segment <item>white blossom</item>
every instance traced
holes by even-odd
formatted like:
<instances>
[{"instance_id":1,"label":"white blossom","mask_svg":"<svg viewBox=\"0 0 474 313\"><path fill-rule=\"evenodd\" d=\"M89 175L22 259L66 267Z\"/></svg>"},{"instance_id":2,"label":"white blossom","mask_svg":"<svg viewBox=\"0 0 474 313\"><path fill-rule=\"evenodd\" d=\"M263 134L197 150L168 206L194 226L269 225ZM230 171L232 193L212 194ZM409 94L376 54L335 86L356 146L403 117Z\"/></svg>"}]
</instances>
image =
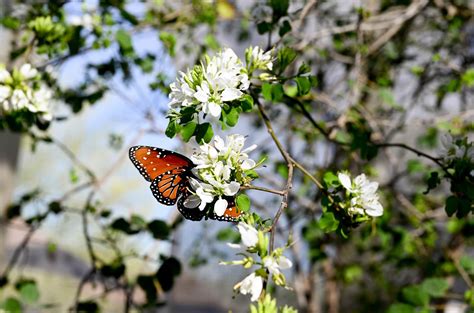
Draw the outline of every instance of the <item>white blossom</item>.
<instances>
[{"instance_id":1,"label":"white blossom","mask_svg":"<svg viewBox=\"0 0 474 313\"><path fill-rule=\"evenodd\" d=\"M52 92L46 85L37 85L36 82L32 82L31 79L37 76L38 71L29 64L23 64L17 71L15 68L14 72L18 73L19 78L14 81L11 79L12 75L4 69L0 69L0 113L7 114L12 111L27 110L36 114L44 120L52 120L51 108Z\"/></svg>"},{"instance_id":2,"label":"white blossom","mask_svg":"<svg viewBox=\"0 0 474 313\"><path fill-rule=\"evenodd\" d=\"M441 137L442 153L444 156L445 161L449 162L455 159L461 159L465 158L470 161L474 161L474 146L472 143L460 142L456 142L455 138L453 138L449 133Z\"/></svg>"},{"instance_id":3,"label":"white blossom","mask_svg":"<svg viewBox=\"0 0 474 313\"><path fill-rule=\"evenodd\" d=\"M221 115L223 103L233 101L242 97L244 91L249 88L249 81L247 73L240 60L231 49L227 48L211 58L207 58L205 63L196 66L185 73L181 72L179 79L170 85L171 90L169 106L171 110L179 110L186 107L193 106L198 112L202 112L218 119Z\"/></svg>"},{"instance_id":4,"label":"white blossom","mask_svg":"<svg viewBox=\"0 0 474 313\"><path fill-rule=\"evenodd\" d=\"M265 52L262 48L257 46L255 47L251 47L246 50L246 59L247 65L250 69L271 70L273 69L272 51Z\"/></svg>"},{"instance_id":5,"label":"white blossom","mask_svg":"<svg viewBox=\"0 0 474 313\"><path fill-rule=\"evenodd\" d=\"M348 209L348 213L352 215L356 214L367 215L375 217L383 215L383 207L380 202L377 194L378 184L377 182L370 182L364 173L358 176L352 181L349 175L343 172L339 172L338 177L341 184L351 195L350 207Z\"/></svg>"},{"instance_id":6,"label":"white blossom","mask_svg":"<svg viewBox=\"0 0 474 313\"><path fill-rule=\"evenodd\" d=\"M191 179L191 186L195 195L201 199L200 209L203 210L208 204L213 202L217 196L217 200L214 206L214 212L220 217L224 214L227 207L227 201L222 196L233 196L237 194L241 186L246 183L245 171L255 168L257 165L255 161L249 158L247 153L255 149L256 144L244 150L245 137L241 135L228 135L225 141L217 135L210 144L204 144L200 146L199 151L192 155L191 159L196 166L193 171L199 180Z\"/></svg>"},{"instance_id":7,"label":"white blossom","mask_svg":"<svg viewBox=\"0 0 474 313\"><path fill-rule=\"evenodd\" d=\"M6 69L2 68L0 70L0 83L4 83L11 78L11 75L10 74Z\"/></svg>"},{"instance_id":8,"label":"white blossom","mask_svg":"<svg viewBox=\"0 0 474 313\"><path fill-rule=\"evenodd\" d=\"M237 283L234 287L234 291L238 289L240 293L245 295L250 293L251 297L251 301L257 301L262 291L263 287L263 280L261 276L257 276L255 273L251 273L251 274L244 278L241 282Z\"/></svg>"},{"instance_id":9,"label":"white blossom","mask_svg":"<svg viewBox=\"0 0 474 313\"><path fill-rule=\"evenodd\" d=\"M68 18L70 24L74 26L81 26L86 29L91 31L94 27L95 23L95 16L92 15L88 13L86 13L80 16L78 15L73 15Z\"/></svg>"},{"instance_id":10,"label":"white blossom","mask_svg":"<svg viewBox=\"0 0 474 313\"><path fill-rule=\"evenodd\" d=\"M268 271L274 275L278 275L281 274L281 270L287 269L292 267L292 263L289 259L284 256L275 257L271 256L267 256L263 258L264 267L265 266L268 270Z\"/></svg>"},{"instance_id":11,"label":"white blossom","mask_svg":"<svg viewBox=\"0 0 474 313\"><path fill-rule=\"evenodd\" d=\"M30 65L32 64L25 63L20 67L19 71L23 78L28 80L29 79L34 78L38 73L38 71L34 68Z\"/></svg>"}]
</instances>

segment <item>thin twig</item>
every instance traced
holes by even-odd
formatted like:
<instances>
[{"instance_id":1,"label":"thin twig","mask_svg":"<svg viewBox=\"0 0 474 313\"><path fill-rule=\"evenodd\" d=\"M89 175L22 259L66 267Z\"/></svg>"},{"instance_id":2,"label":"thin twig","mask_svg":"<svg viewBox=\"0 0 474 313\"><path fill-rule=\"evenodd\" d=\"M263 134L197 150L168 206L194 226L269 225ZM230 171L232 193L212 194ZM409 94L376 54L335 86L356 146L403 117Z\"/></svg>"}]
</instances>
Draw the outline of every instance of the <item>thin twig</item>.
<instances>
[{"instance_id":1,"label":"thin twig","mask_svg":"<svg viewBox=\"0 0 474 313\"><path fill-rule=\"evenodd\" d=\"M254 190L263 191L269 193L277 194L278 195L283 196L285 195L285 191L276 190L258 186L250 185L243 185L242 187L241 185L241 190Z\"/></svg>"}]
</instances>

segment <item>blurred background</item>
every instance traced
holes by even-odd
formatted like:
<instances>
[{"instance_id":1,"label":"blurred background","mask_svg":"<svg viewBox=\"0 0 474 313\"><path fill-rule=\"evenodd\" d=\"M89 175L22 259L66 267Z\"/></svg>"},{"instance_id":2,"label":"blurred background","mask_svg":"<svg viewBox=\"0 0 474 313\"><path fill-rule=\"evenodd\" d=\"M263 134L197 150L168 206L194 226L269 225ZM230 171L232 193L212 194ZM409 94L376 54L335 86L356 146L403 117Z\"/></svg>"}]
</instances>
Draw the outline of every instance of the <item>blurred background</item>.
<instances>
[{"instance_id":1,"label":"blurred background","mask_svg":"<svg viewBox=\"0 0 474 313\"><path fill-rule=\"evenodd\" d=\"M205 53L214 54L221 47L231 47L242 60L247 46L290 45L310 68L318 82L312 94L302 98L313 118L339 141L359 131L359 140L410 145L437 157L442 154L441 138L448 133L472 139L474 115L474 2L469 0L400 1L388 0L292 1L274 32L263 29L275 15L275 1L56 1L51 2L3 0L0 61L10 68L26 60L54 78L57 95L53 105L55 119L46 131L53 143L37 139L42 136L0 131L0 205L5 213L0 231L0 264L4 270L12 259L17 260L10 276L34 278L40 291L40 301L26 306L28 312L66 312L77 301L78 287L91 270L81 211L92 187L95 192L89 230L97 256L112 261L115 248L130 257L124 258L127 281L135 281L138 276L154 274L161 266L160 255L173 256L180 260L183 268L169 293L159 292L158 304L146 310L164 312L248 312L248 297L232 294L232 287L246 275L245 271L218 265L219 261L232 259L234 252L224 244L233 239L234 225L217 221L183 222L176 208L157 203L144 180L128 159L128 148L133 145L150 145L190 155L197 145L166 137L167 87L180 72L192 66ZM380 183L386 215L377 222L357 228L349 240L315 230L321 212L320 195L304 177L297 176L291 206L283 218L279 246L290 232L295 242L290 253L295 265L287 277L294 289L278 293L278 302L297 305L301 312L386 312L394 302L404 302L401 289L431 277L444 277L449 283L450 295L434 301L428 312L460 313L469 310L464 293L472 287L472 268L458 274L461 255L472 255L472 214L453 222L444 214L444 200L450 191L447 183L425 197L426 180L435 164L406 149L381 149L371 158L366 152L334 144L311 127L311 123L295 114L291 105L279 104L269 108L271 118L287 149L319 177L329 170L349 169L355 173L366 172ZM36 15L53 15L53 23L64 25L81 36L80 47L72 52L71 37L63 50L18 57L11 57L26 42L22 27ZM284 166L256 114L242 115L237 126L229 131L215 130L219 134L239 133L248 136L247 143L260 145L252 158L269 157L258 184L276 188L285 184ZM126 233L109 231L107 226L118 219L130 220L137 216L146 223L159 219L174 227L168 240L158 240L149 232ZM80 298L97 300L104 312L123 311L126 293L86 282ZM279 204L279 197L249 191L253 209L271 219ZM11 220L7 215L12 203L33 192L32 200L21 204L20 214ZM64 209L60 214L46 214L59 198ZM145 301L146 292L138 288L131 291L137 302ZM12 286L1 290L3 300L15 294ZM43 214L47 215L35 228L28 221ZM17 29L10 27L5 16L22 22ZM117 32L124 31L131 42L119 37ZM88 172L94 173L95 182L90 185ZM286 22L292 29L282 31ZM361 130L371 128L368 135Z\"/></svg>"}]
</instances>

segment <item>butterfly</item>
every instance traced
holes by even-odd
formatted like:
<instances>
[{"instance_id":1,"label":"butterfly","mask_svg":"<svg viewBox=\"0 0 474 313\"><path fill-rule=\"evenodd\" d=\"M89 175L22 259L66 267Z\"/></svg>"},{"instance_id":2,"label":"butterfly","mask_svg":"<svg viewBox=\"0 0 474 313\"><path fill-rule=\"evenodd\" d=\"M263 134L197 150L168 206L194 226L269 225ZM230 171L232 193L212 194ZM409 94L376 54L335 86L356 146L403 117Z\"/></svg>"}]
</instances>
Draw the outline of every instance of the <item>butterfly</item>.
<instances>
[{"instance_id":1,"label":"butterfly","mask_svg":"<svg viewBox=\"0 0 474 313\"><path fill-rule=\"evenodd\" d=\"M204 217L216 220L233 222L238 220L241 214L235 203L234 197L225 197L228 203L228 207L222 216L217 215L213 212L214 203L209 203L203 211L198 208L200 203L193 202L193 192L190 183L191 178L198 179L191 170L196 166L190 159L185 156L175 152L150 146L134 146L129 149L129 155L130 159L140 173L147 181L151 182L150 187L152 193L159 203L166 205L173 205L177 203L178 210L186 219L194 221L201 221Z\"/></svg>"}]
</instances>

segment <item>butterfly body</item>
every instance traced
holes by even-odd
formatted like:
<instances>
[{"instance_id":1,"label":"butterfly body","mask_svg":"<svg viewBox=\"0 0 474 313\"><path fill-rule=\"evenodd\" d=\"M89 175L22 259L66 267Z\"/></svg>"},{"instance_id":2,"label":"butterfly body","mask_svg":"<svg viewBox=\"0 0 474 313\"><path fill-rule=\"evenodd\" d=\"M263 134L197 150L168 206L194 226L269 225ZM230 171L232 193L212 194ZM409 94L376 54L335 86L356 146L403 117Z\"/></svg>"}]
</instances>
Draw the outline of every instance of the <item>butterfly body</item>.
<instances>
[{"instance_id":1,"label":"butterfly body","mask_svg":"<svg viewBox=\"0 0 474 313\"><path fill-rule=\"evenodd\" d=\"M173 205L177 202L177 207L180 213L188 220L199 221L205 217L216 220L234 222L240 217L240 211L236 206L233 196L226 199L229 204L227 209L222 216L216 215L213 211L213 203L209 204L202 210L198 209L199 203L191 206L187 205L188 201L193 193L190 186L189 179L195 177L192 170L196 165L188 158L176 152L149 146L132 146L129 151L129 155L130 159L140 173L147 181L151 182L150 187L153 194L159 203L166 205Z\"/></svg>"}]
</instances>

